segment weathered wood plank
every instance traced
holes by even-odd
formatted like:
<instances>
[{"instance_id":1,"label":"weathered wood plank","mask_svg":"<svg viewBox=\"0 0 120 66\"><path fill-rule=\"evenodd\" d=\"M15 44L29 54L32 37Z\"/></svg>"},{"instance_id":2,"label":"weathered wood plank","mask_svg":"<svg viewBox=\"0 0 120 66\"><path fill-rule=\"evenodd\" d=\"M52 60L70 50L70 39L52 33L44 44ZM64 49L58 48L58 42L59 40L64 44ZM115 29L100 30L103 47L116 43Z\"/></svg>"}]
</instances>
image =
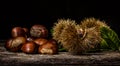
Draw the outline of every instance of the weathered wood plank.
<instances>
[{"instance_id":1,"label":"weathered wood plank","mask_svg":"<svg viewBox=\"0 0 120 66\"><path fill-rule=\"evenodd\" d=\"M28 65L32 66L33 65L47 65L49 64L51 66L63 66L70 65L68 66L77 65L83 65L87 66L92 65L98 65L96 66L103 65L108 65L106 66L113 65L120 65L120 52L109 52L93 53L88 53L81 55L72 55L67 52L58 52L60 53L55 55L51 55L35 54L27 54L20 52L11 52L7 51L4 47L4 42L2 43L0 43L1 44L0 47L0 66L13 65L19 66L24 65L24 66Z\"/></svg>"}]
</instances>

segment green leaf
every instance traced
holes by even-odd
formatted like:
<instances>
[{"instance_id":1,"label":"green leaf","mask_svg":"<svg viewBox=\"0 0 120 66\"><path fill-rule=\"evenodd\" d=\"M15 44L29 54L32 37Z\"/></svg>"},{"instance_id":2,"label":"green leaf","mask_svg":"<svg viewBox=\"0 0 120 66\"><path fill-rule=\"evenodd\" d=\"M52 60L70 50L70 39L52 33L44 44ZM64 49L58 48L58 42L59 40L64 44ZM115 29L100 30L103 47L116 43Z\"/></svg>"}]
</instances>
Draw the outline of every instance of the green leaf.
<instances>
[{"instance_id":1,"label":"green leaf","mask_svg":"<svg viewBox=\"0 0 120 66\"><path fill-rule=\"evenodd\" d=\"M120 41L116 32L111 29L107 27L101 27L100 30L102 39L105 39L103 40L102 40L101 44L101 48L104 49L117 50L119 49L120 45Z\"/></svg>"},{"instance_id":2,"label":"green leaf","mask_svg":"<svg viewBox=\"0 0 120 66\"><path fill-rule=\"evenodd\" d=\"M100 44L101 49L105 49L104 48L108 49L109 45L107 43L103 38Z\"/></svg>"}]
</instances>

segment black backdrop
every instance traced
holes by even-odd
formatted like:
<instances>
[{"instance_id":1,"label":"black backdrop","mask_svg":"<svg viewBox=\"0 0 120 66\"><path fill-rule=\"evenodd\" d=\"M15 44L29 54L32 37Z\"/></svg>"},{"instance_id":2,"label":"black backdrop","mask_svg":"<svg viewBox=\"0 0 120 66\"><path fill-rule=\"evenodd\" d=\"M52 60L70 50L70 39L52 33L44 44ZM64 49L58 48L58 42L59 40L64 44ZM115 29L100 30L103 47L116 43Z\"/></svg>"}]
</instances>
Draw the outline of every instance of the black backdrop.
<instances>
[{"instance_id":1,"label":"black backdrop","mask_svg":"<svg viewBox=\"0 0 120 66\"><path fill-rule=\"evenodd\" d=\"M79 22L84 18L89 17L93 17L98 18L102 20L106 21L107 24L111 26L111 28L117 32L120 37L120 33L119 31L120 27L119 22L120 22L119 17L120 12L119 7L120 6L119 2L115 1L101 1L95 0L97 1L85 0L78 1L72 0L74 1L68 0L58 0L54 1L50 0L41 0L36 2L30 1L26 1L28 2L23 1L19 1L15 2L15 1L13 2L9 1L1 3L0 8L1 6L0 24L0 39L6 39L10 38L10 32L13 27L18 26L30 28L32 25L37 24L42 24L46 26L49 30L54 25L52 24L58 20L56 19L65 18L69 18L75 20L77 21L75 22Z\"/></svg>"}]
</instances>

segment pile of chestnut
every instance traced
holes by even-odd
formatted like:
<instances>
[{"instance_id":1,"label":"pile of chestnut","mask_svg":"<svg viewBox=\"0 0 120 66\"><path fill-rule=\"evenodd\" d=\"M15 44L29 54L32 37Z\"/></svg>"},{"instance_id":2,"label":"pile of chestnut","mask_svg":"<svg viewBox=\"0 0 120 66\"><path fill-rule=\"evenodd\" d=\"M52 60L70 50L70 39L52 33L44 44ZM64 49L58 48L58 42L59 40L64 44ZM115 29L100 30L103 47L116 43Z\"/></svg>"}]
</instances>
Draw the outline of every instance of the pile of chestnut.
<instances>
[{"instance_id":1,"label":"pile of chestnut","mask_svg":"<svg viewBox=\"0 0 120 66\"><path fill-rule=\"evenodd\" d=\"M57 43L54 39L50 38L52 39L47 39L48 35L48 30L45 26L38 24L33 25L28 31L28 28L16 27L12 28L11 33L11 38L7 40L5 44L5 48L9 51L14 52L23 52L29 54L37 54L35 53L42 54L57 54L58 52L58 47Z\"/></svg>"}]
</instances>

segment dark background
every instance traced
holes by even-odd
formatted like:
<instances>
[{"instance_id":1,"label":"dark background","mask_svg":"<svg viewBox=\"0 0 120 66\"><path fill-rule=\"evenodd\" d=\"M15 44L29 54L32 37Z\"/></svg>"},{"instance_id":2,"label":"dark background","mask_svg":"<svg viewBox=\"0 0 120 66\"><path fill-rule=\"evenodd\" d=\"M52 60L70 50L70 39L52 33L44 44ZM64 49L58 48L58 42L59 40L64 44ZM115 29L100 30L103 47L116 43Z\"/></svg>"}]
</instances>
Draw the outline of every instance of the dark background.
<instances>
[{"instance_id":1,"label":"dark background","mask_svg":"<svg viewBox=\"0 0 120 66\"><path fill-rule=\"evenodd\" d=\"M18 26L30 28L32 25L37 24L41 24L45 25L48 29L51 29L53 25L53 23L57 21L57 19L63 18L67 19L68 18L75 20L77 21L75 22L79 22L83 19L87 17L92 17L99 18L101 20L107 21L106 22L120 37L120 28L119 21L120 23L119 17L120 13L119 6L120 6L119 2L115 1L107 1L95 0L97 1L89 0L82 0L78 1L72 0L74 1L68 0L54 0L56 1L48 0L41 0L39 1L26 1L28 2L22 1L18 1L10 2L12 1L0 2L0 9L0 39L2 40L10 38L11 29L16 26Z\"/></svg>"}]
</instances>

